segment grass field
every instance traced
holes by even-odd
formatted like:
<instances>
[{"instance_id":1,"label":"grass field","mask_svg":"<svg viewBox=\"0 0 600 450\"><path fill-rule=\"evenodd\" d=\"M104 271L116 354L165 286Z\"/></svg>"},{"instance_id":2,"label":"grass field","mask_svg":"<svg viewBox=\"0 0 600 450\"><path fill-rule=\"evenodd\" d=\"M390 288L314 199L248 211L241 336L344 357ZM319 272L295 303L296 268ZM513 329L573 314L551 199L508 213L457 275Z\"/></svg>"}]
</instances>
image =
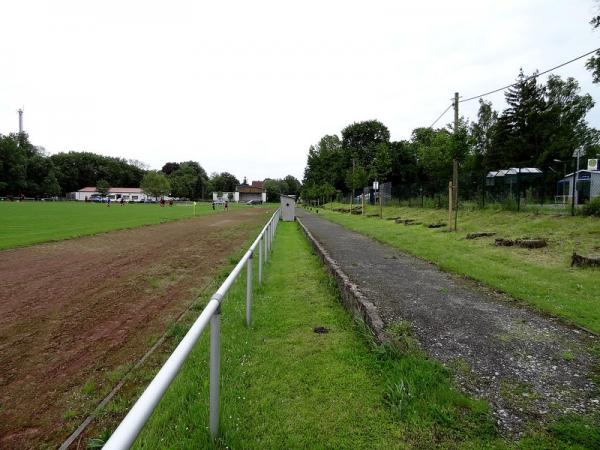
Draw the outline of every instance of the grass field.
<instances>
[{"instance_id":1,"label":"grass field","mask_svg":"<svg viewBox=\"0 0 600 450\"><path fill-rule=\"evenodd\" d=\"M535 430L517 444L500 438L486 402L472 399L453 388L449 371L410 347L381 346L374 343L362 325L354 321L339 301L336 288L295 223L284 223L279 226L272 258L267 269L264 286L255 295L252 328L244 327L244 281L237 283L224 302L222 320L221 437L213 444L208 435L208 338L204 336L136 442L135 448L455 448L564 448L580 443L582 449L597 441L597 430L581 423L565 423L546 430ZM181 339L192 320L178 327L173 332ZM316 327L326 327L330 332L319 335L312 330ZM90 441L99 446L109 433L104 433L103 439ZM115 402L122 404L130 403L118 397Z\"/></svg>"},{"instance_id":2,"label":"grass field","mask_svg":"<svg viewBox=\"0 0 600 450\"><path fill-rule=\"evenodd\" d=\"M459 211L459 232L450 234L444 229L430 229L426 226L433 223L445 223L448 211L432 209L390 207L384 209L384 217L411 218L422 224L408 226L377 218L352 215L320 209L319 213L333 221L411 254L432 261L444 270L467 276L534 306L540 310L565 319L600 334L600 291L598 285L600 269L570 268L570 256L574 250L581 254L600 253L600 220L596 218L576 217L529 213L517 213L495 210ZM549 247L540 249L525 249L513 247L495 247L494 237L516 238L527 237L542 237L548 239ZM471 240L464 240L467 233L477 231L497 232L496 236ZM379 210L369 206L368 212L373 213Z\"/></svg>"},{"instance_id":3,"label":"grass field","mask_svg":"<svg viewBox=\"0 0 600 450\"><path fill-rule=\"evenodd\" d=\"M114 202L109 209L106 204L75 202L0 202L0 250L39 243L83 236L120 229L131 228L185 218L192 218L193 208L190 203L161 207L157 204L129 204L122 207ZM195 209L196 216L223 212L222 208L213 211L210 203L198 203ZM237 204L231 207L238 208Z\"/></svg>"}]
</instances>

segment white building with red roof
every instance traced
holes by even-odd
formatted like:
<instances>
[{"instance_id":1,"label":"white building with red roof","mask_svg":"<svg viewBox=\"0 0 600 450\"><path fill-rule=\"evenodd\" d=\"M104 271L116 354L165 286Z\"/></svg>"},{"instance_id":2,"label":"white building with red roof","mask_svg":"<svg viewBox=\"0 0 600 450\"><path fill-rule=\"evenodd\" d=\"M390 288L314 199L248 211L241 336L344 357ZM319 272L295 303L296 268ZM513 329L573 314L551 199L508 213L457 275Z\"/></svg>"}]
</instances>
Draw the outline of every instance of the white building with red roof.
<instances>
[{"instance_id":1,"label":"white building with red roof","mask_svg":"<svg viewBox=\"0 0 600 450\"><path fill-rule=\"evenodd\" d=\"M114 201L118 201L122 199L129 202L135 202L144 201L148 198L141 188L113 187L109 188L107 197ZM75 200L81 201L90 200L94 200L102 196L95 187L84 187L78 191L71 193L71 197Z\"/></svg>"}]
</instances>

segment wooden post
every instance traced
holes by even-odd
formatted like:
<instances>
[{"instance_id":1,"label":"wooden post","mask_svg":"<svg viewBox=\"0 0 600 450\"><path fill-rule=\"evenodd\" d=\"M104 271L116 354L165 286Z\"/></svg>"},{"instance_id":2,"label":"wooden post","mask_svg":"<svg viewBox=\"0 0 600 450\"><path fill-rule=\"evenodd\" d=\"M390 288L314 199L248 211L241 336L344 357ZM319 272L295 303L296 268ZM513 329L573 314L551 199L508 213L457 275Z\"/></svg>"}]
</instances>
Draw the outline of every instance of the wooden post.
<instances>
[{"instance_id":1,"label":"wooden post","mask_svg":"<svg viewBox=\"0 0 600 450\"><path fill-rule=\"evenodd\" d=\"M382 204L382 190L380 186L379 192L379 196L380 212L380 217L381 219L383 215Z\"/></svg>"},{"instance_id":2,"label":"wooden post","mask_svg":"<svg viewBox=\"0 0 600 450\"><path fill-rule=\"evenodd\" d=\"M364 189L363 187L362 200L362 214L364 217L365 212L365 208Z\"/></svg>"},{"instance_id":3,"label":"wooden post","mask_svg":"<svg viewBox=\"0 0 600 450\"><path fill-rule=\"evenodd\" d=\"M453 185L452 181L449 182L448 193L448 229L450 232L453 228L453 224L452 226L453 219L452 215L453 211L453 196L454 192Z\"/></svg>"}]
</instances>

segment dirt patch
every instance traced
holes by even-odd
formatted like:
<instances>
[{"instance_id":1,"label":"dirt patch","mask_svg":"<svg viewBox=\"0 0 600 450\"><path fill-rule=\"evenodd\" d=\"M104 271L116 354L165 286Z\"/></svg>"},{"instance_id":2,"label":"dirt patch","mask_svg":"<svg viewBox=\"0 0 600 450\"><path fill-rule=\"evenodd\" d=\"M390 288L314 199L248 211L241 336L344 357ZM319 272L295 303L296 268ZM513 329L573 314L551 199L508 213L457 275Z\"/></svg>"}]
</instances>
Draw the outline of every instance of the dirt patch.
<instances>
[{"instance_id":1,"label":"dirt patch","mask_svg":"<svg viewBox=\"0 0 600 450\"><path fill-rule=\"evenodd\" d=\"M73 430L67 427L69 399L83 390L95 390L88 380L138 359L147 349L152 338L160 335L194 298L194 294L215 274L219 267L267 218L269 212L263 208L227 212L227 220L220 215L114 232L62 242L0 252L0 349L0 448L36 448L42 445L57 445Z\"/></svg>"}]
</instances>

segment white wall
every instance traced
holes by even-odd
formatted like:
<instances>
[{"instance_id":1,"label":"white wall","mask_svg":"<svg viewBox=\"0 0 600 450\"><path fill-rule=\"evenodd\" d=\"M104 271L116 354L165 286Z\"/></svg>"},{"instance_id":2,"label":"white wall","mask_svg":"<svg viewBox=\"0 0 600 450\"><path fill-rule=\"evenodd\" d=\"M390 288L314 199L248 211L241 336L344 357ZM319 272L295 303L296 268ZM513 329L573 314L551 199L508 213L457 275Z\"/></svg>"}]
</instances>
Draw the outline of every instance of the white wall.
<instances>
[{"instance_id":1,"label":"white wall","mask_svg":"<svg viewBox=\"0 0 600 450\"><path fill-rule=\"evenodd\" d=\"M108 195L115 201L117 194L129 196L127 201L139 202L141 200L145 200L149 197L144 193L128 193L116 192L112 192ZM88 197L88 199L94 194L98 195L100 192L74 192L74 199L78 201L85 201L85 198ZM134 201L132 198L135 194L138 198Z\"/></svg>"},{"instance_id":2,"label":"white wall","mask_svg":"<svg viewBox=\"0 0 600 450\"><path fill-rule=\"evenodd\" d=\"M222 192L222 196L220 197L219 197L217 192L212 192L212 197L213 201L215 201L221 199L224 201L229 201L229 196L230 192ZM231 192L233 195L233 202L239 202L239 192Z\"/></svg>"},{"instance_id":3,"label":"white wall","mask_svg":"<svg viewBox=\"0 0 600 450\"><path fill-rule=\"evenodd\" d=\"M284 196L280 196L281 208L282 213L281 216L283 221L295 221L295 207L296 203L294 199L290 197Z\"/></svg>"}]
</instances>

